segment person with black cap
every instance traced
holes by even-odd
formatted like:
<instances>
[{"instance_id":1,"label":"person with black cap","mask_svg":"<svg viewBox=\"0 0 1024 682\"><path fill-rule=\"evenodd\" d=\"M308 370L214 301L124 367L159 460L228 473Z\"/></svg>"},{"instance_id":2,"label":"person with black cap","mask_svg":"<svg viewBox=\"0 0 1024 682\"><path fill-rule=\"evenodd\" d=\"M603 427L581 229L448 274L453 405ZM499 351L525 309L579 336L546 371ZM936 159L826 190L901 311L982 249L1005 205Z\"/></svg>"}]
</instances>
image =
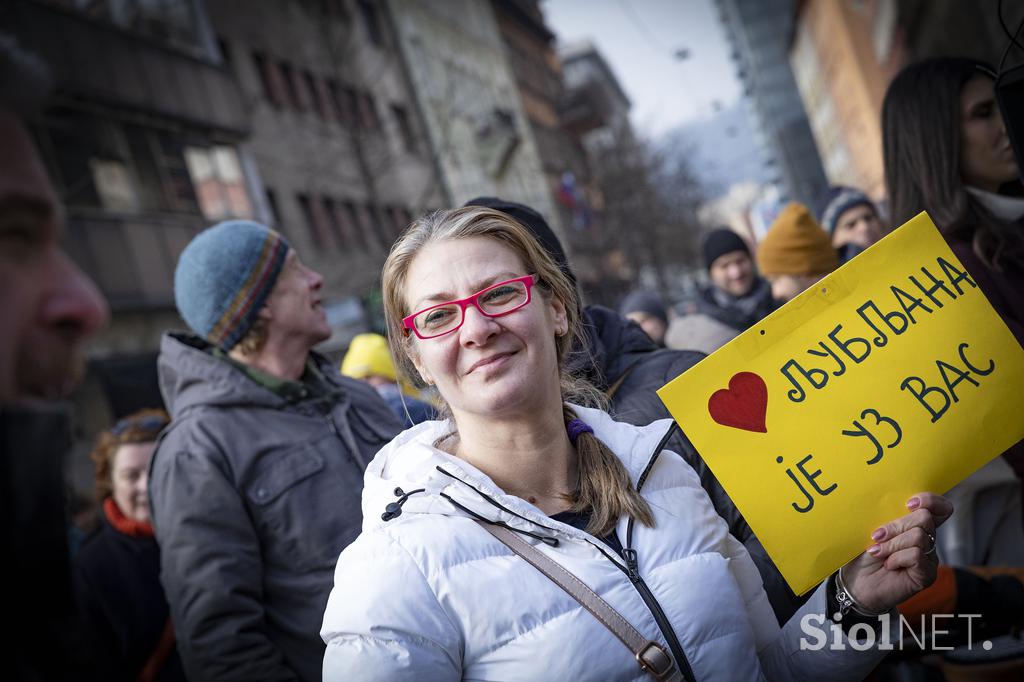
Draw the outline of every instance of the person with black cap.
<instances>
[{"instance_id":1,"label":"person with black cap","mask_svg":"<svg viewBox=\"0 0 1024 682\"><path fill-rule=\"evenodd\" d=\"M695 302L696 310L673 321L666 335L666 344L669 348L688 349L711 353L766 316L779 306L772 296L770 284L757 274L748 244L735 232L726 228L718 228L705 237L702 247L705 265L708 271L710 283L699 289Z\"/></svg>"},{"instance_id":2,"label":"person with black cap","mask_svg":"<svg viewBox=\"0 0 1024 682\"><path fill-rule=\"evenodd\" d=\"M703 352L661 348L637 326L615 311L598 305L583 305L580 316L586 344L573 349L568 363L569 371L594 385L608 397L611 414L618 420L642 426L671 416L655 392L704 358ZM784 623L806 601L792 592L732 501L681 430L677 430L665 447L680 454L697 473L717 512L726 522L732 535L744 544L758 568L772 607L779 622ZM530 207L494 197L478 197L467 202L465 206L484 206L498 210L514 218L533 234L577 290L577 281L558 238L542 216Z\"/></svg>"}]
</instances>

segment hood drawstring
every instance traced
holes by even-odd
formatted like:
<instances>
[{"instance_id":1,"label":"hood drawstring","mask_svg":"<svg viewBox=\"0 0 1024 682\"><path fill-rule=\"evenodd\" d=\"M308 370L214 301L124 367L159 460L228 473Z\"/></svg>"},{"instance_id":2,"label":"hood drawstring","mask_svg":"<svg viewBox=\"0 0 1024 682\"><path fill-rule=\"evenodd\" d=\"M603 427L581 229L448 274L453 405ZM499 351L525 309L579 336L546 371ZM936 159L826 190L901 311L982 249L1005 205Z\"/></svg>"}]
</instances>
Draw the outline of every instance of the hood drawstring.
<instances>
[{"instance_id":1,"label":"hood drawstring","mask_svg":"<svg viewBox=\"0 0 1024 682\"><path fill-rule=\"evenodd\" d=\"M392 493L400 499L396 502L392 502L386 505L385 511L381 516L382 520L386 522L398 517L402 514L402 506L411 495L424 492L425 488L413 490L407 493L403 491L401 487L396 487Z\"/></svg>"},{"instance_id":2,"label":"hood drawstring","mask_svg":"<svg viewBox=\"0 0 1024 682\"><path fill-rule=\"evenodd\" d=\"M555 547L559 546L559 540L554 537L546 536L513 527L501 521L495 521L487 518L462 505L443 492L439 494L456 507L472 516L474 518L485 523L502 527L514 532L534 538L550 546Z\"/></svg>"},{"instance_id":3,"label":"hood drawstring","mask_svg":"<svg viewBox=\"0 0 1024 682\"><path fill-rule=\"evenodd\" d=\"M489 519L460 504L443 492L439 494L455 506L480 521L504 527L511 531L531 537L556 548L559 544L558 538L547 536L513 527L502 522ZM435 466L436 470L474 491L486 501L496 507L525 521L550 531L551 529L523 516L504 506L482 491L439 466Z\"/></svg>"}]
</instances>

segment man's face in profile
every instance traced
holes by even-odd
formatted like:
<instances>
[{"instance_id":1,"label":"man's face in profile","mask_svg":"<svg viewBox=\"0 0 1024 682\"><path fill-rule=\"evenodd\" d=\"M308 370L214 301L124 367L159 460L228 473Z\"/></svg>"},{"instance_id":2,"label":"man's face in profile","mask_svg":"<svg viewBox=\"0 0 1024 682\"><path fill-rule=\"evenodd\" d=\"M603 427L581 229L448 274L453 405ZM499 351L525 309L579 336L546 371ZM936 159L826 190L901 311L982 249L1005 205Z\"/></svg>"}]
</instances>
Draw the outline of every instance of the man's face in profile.
<instances>
[{"instance_id":1,"label":"man's face in profile","mask_svg":"<svg viewBox=\"0 0 1024 682\"><path fill-rule=\"evenodd\" d=\"M60 247L63 228L63 216L42 162L23 122L11 112L0 108L0 215L0 405L27 400L59 398L71 389L82 373L81 343L104 324L108 315L106 304L93 283L74 265Z\"/></svg>"}]
</instances>

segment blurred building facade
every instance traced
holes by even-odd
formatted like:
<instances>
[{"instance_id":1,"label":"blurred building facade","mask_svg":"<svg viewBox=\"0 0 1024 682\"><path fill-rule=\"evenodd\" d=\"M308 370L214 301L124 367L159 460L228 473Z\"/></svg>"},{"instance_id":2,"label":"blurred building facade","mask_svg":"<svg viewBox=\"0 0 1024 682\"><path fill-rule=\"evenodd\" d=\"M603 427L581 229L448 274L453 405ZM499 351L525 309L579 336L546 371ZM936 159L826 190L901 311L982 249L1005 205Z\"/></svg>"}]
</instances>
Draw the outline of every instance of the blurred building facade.
<instances>
[{"instance_id":1,"label":"blurred building facade","mask_svg":"<svg viewBox=\"0 0 1024 682\"><path fill-rule=\"evenodd\" d=\"M553 199L554 213L546 218L560 233L576 274L588 289L587 283L598 277L601 270L600 257L592 253L591 234L601 203L600 191L595 184L582 137L590 129L571 118L570 101L576 91L568 87L556 43L556 37L546 25L539 0L492 0L501 36L537 147L548 189Z\"/></svg>"},{"instance_id":2,"label":"blurred building facade","mask_svg":"<svg viewBox=\"0 0 1024 682\"><path fill-rule=\"evenodd\" d=\"M424 121L447 204L457 206L476 196L497 196L530 205L546 216L554 215L552 196L547 186L535 140L503 44L491 2L477 0L387 0L395 24L396 47L404 61L418 109Z\"/></svg>"},{"instance_id":3,"label":"blurred building facade","mask_svg":"<svg viewBox=\"0 0 1024 682\"><path fill-rule=\"evenodd\" d=\"M523 103L524 110L536 143L548 189L554 200L556 211L548 220L571 238L572 231L586 227L587 216L583 212L589 196L593 194L587 160L579 137L563 125L562 109L566 94L561 62L556 51L556 37L546 25L539 0L492 0L502 42Z\"/></svg>"},{"instance_id":4,"label":"blurred building facade","mask_svg":"<svg viewBox=\"0 0 1024 682\"><path fill-rule=\"evenodd\" d=\"M884 203L885 187L882 153L881 108L887 86L902 67L914 61L936 56L965 56L986 61L996 66L1009 39L999 24L998 0L982 0L968 3L955 0L884 0L854 1L802 0L794 6L795 27L788 55L830 183L857 186ZM1004 1L1003 18L1013 31L1024 18L1024 4Z\"/></svg>"},{"instance_id":5,"label":"blurred building facade","mask_svg":"<svg viewBox=\"0 0 1024 682\"><path fill-rule=\"evenodd\" d=\"M634 135L629 118L629 114L632 104L611 68L598 49L591 42L584 42L563 46L559 54L562 61L567 94L564 106L564 118L566 126L581 136L584 147L590 154L595 155L612 146L621 138L632 139Z\"/></svg>"},{"instance_id":6,"label":"blurred building facade","mask_svg":"<svg viewBox=\"0 0 1024 682\"><path fill-rule=\"evenodd\" d=\"M359 297L378 288L381 267L392 242L417 214L444 206L442 187L431 157L431 149L399 54L386 4L364 0L253 2L243 0L206 0L205 4L225 67L233 74L242 91L251 123L249 145L262 188L256 201L261 219L283 232L305 261L324 276L324 305L335 334L320 350L343 350L354 333L366 330Z\"/></svg>"},{"instance_id":7,"label":"blurred building facade","mask_svg":"<svg viewBox=\"0 0 1024 682\"><path fill-rule=\"evenodd\" d=\"M3 29L48 63L57 86L52 102L33 131L67 213L69 255L95 280L112 307L111 323L89 346L87 379L73 397L80 440L71 475L80 490L91 489L91 467L84 455L94 434L128 412L162 403L156 376L156 359L161 333L185 327L174 306L173 273L180 251L200 230L223 219L250 218L270 224L286 235L305 261L325 276L324 306L335 334L323 349L338 349L368 324L360 298L378 290L380 268L393 238L415 215L446 203L384 5L362 0L247 2L228 0L93 0L12 0L0 7Z\"/></svg>"},{"instance_id":8,"label":"blurred building facade","mask_svg":"<svg viewBox=\"0 0 1024 682\"><path fill-rule=\"evenodd\" d=\"M760 143L770 182L777 187L782 201L797 200L812 206L828 187L821 161L790 65L787 51L793 24L793 0L714 0L732 47L732 54Z\"/></svg>"},{"instance_id":9,"label":"blurred building facade","mask_svg":"<svg viewBox=\"0 0 1024 682\"><path fill-rule=\"evenodd\" d=\"M40 56L52 70L56 88L52 102L33 130L58 194L67 209L66 247L73 260L94 279L111 305L111 323L89 347L90 362L86 380L74 398L82 451L87 448L87 438L119 416L143 406L160 406L155 360L159 336L165 329L182 327L173 302L173 273L178 255L190 239L213 220L256 217L259 185L248 143L252 127L243 94L230 73L221 65L214 36L200 2L120 3L13 0L0 9L4 26L23 48ZM73 479L81 490L91 490L91 465L81 454L73 459Z\"/></svg>"}]
</instances>

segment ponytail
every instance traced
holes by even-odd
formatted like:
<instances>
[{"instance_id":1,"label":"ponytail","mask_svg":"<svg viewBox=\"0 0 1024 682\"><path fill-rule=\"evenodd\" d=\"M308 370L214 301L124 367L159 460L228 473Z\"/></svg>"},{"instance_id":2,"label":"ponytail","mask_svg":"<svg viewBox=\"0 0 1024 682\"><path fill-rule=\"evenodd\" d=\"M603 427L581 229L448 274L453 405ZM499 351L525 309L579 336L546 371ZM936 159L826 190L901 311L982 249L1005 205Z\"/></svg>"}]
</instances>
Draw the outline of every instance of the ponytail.
<instances>
[{"instance_id":1,"label":"ponytail","mask_svg":"<svg viewBox=\"0 0 1024 682\"><path fill-rule=\"evenodd\" d=\"M578 459L579 483L571 498L573 512L592 511L586 532L600 538L613 532L619 518L624 515L632 517L647 527L654 527L653 514L649 506L633 485L628 473L621 461L605 444L590 431L584 431L577 436L575 443ZM563 415L566 425L578 416L566 405L563 409Z\"/></svg>"}]
</instances>

